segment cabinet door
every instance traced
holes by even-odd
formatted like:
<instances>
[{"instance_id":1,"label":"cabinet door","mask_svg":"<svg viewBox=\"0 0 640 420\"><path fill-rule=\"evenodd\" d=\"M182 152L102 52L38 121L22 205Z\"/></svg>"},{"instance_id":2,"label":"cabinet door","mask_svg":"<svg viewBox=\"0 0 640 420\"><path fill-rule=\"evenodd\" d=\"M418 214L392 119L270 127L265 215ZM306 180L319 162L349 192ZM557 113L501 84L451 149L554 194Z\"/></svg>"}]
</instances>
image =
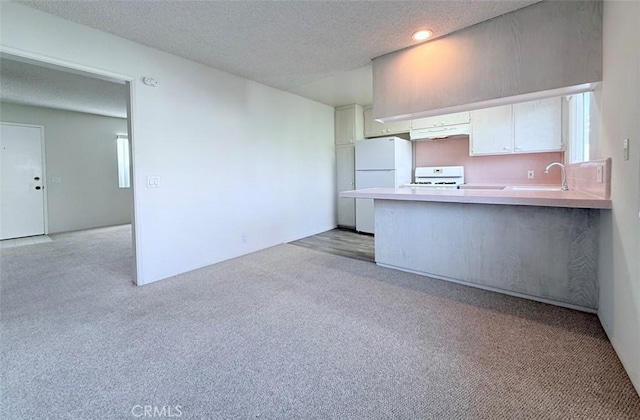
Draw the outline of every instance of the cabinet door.
<instances>
[{"instance_id":1,"label":"cabinet door","mask_svg":"<svg viewBox=\"0 0 640 420\"><path fill-rule=\"evenodd\" d=\"M386 135L385 131L386 129L385 125L374 120L372 110L371 108L364 108L364 125L365 137L376 137Z\"/></svg>"},{"instance_id":2,"label":"cabinet door","mask_svg":"<svg viewBox=\"0 0 640 420\"><path fill-rule=\"evenodd\" d=\"M470 154L472 155L512 153L513 138L512 113L512 105L494 107L471 112Z\"/></svg>"},{"instance_id":3,"label":"cabinet door","mask_svg":"<svg viewBox=\"0 0 640 420\"><path fill-rule=\"evenodd\" d=\"M337 192L352 190L355 189L355 148L351 146L336 147ZM355 227L355 199L351 198L337 198L337 225L347 227Z\"/></svg>"},{"instance_id":4,"label":"cabinet door","mask_svg":"<svg viewBox=\"0 0 640 420\"><path fill-rule=\"evenodd\" d=\"M470 112L462 112L458 113L448 114L444 115L413 120L411 122L411 129L420 129L437 127L451 125L461 124L465 123L469 123L470 119Z\"/></svg>"},{"instance_id":5,"label":"cabinet door","mask_svg":"<svg viewBox=\"0 0 640 420\"><path fill-rule=\"evenodd\" d=\"M372 108L366 108L364 111L364 125L365 137L371 137L390 136L398 134L407 133L410 131L410 120L404 121L392 122L385 124L375 121L373 118Z\"/></svg>"},{"instance_id":6,"label":"cabinet door","mask_svg":"<svg viewBox=\"0 0 640 420\"><path fill-rule=\"evenodd\" d=\"M341 109L336 109L335 114L335 144L346 144L353 143L354 141L355 114L352 108L345 108Z\"/></svg>"},{"instance_id":7,"label":"cabinet door","mask_svg":"<svg viewBox=\"0 0 640 420\"><path fill-rule=\"evenodd\" d=\"M407 121L402 121L392 122L384 124L386 127L388 133L392 135L398 134L409 133L410 129L410 120L405 120Z\"/></svg>"},{"instance_id":8,"label":"cabinet door","mask_svg":"<svg viewBox=\"0 0 640 420\"><path fill-rule=\"evenodd\" d=\"M553 98L517 104L513 105L514 123L514 151L517 153L525 152L554 151L562 150L561 125L561 98Z\"/></svg>"}]
</instances>

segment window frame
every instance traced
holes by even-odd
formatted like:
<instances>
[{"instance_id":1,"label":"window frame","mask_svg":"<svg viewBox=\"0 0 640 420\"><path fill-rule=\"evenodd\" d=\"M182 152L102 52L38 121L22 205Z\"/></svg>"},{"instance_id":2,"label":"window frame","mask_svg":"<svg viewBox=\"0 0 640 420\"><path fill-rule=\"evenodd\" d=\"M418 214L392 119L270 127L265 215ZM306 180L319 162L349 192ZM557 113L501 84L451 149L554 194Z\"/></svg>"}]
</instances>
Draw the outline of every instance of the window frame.
<instances>
[{"instance_id":1,"label":"window frame","mask_svg":"<svg viewBox=\"0 0 640 420\"><path fill-rule=\"evenodd\" d=\"M124 134L117 134L116 139L117 168L118 174L118 188L131 188L131 173L130 144L128 135Z\"/></svg>"}]
</instances>

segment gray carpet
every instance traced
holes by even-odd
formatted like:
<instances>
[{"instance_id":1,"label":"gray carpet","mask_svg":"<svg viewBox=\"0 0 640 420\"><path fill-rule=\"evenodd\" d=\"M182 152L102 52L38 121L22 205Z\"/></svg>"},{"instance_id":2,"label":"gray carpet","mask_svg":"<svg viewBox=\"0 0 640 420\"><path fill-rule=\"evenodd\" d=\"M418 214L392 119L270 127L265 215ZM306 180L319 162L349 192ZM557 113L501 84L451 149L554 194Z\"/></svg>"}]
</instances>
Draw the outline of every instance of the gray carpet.
<instances>
[{"instance_id":1,"label":"gray carpet","mask_svg":"<svg viewBox=\"0 0 640 420\"><path fill-rule=\"evenodd\" d=\"M130 232L128 226L56 236L51 243L2 250L2 284L1 295L2 350L1 419L134 419L136 405L178 408L184 419L497 419L536 418L640 419L640 401L595 316L386 269L365 262L286 244L143 287L135 287L129 279L131 270Z\"/></svg>"}]
</instances>

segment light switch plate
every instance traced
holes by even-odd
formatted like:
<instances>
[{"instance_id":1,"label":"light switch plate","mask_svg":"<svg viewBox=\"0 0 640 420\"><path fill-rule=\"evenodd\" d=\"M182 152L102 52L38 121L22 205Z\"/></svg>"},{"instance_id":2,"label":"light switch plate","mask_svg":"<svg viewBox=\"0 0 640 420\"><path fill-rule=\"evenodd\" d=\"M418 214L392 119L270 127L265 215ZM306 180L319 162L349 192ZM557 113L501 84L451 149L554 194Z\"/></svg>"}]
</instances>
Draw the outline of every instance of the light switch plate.
<instances>
[{"instance_id":1,"label":"light switch plate","mask_svg":"<svg viewBox=\"0 0 640 420\"><path fill-rule=\"evenodd\" d=\"M629 160L629 139L627 138L623 140L623 159L626 160L624 161Z\"/></svg>"},{"instance_id":2,"label":"light switch plate","mask_svg":"<svg viewBox=\"0 0 640 420\"><path fill-rule=\"evenodd\" d=\"M157 176L147 176L147 188L158 188L159 186L159 177Z\"/></svg>"}]
</instances>

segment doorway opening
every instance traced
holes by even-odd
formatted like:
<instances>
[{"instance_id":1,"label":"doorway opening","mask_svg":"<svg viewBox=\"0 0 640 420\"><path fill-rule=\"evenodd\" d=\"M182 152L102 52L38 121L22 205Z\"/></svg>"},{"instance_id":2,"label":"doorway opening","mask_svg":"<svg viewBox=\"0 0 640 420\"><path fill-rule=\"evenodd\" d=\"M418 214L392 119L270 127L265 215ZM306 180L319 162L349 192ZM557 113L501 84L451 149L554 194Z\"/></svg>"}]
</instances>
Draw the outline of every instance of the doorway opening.
<instances>
[{"instance_id":1,"label":"doorway opening","mask_svg":"<svg viewBox=\"0 0 640 420\"><path fill-rule=\"evenodd\" d=\"M85 68L80 69L36 59L1 53L0 58L0 76L3 88L0 97L0 173L0 245L4 248L31 246L64 239L65 246L103 247L105 257L111 255L108 248L113 245L120 249L118 262L129 267L115 267L114 271L135 283L137 279L134 190L135 164L132 151L131 96L133 78L103 73ZM129 255L122 259L123 252Z\"/></svg>"}]
</instances>

